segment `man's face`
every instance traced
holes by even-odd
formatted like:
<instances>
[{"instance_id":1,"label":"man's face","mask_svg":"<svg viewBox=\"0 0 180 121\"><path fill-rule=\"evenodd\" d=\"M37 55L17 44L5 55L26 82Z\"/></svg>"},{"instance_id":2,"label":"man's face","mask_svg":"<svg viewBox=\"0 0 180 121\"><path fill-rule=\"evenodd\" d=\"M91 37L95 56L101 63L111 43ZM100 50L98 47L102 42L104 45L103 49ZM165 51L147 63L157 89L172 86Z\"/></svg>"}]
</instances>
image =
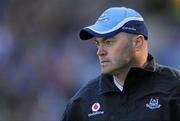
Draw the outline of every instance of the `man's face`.
<instances>
[{"instance_id":1,"label":"man's face","mask_svg":"<svg viewBox=\"0 0 180 121\"><path fill-rule=\"evenodd\" d=\"M95 38L96 44L98 49L97 51L97 55L98 55L101 67L101 70L103 74L115 74L120 72L124 69L128 69L131 65L133 57L133 48L132 41L130 40L128 40L126 33L121 32L115 36L111 38L98 38L100 37Z\"/></svg>"}]
</instances>

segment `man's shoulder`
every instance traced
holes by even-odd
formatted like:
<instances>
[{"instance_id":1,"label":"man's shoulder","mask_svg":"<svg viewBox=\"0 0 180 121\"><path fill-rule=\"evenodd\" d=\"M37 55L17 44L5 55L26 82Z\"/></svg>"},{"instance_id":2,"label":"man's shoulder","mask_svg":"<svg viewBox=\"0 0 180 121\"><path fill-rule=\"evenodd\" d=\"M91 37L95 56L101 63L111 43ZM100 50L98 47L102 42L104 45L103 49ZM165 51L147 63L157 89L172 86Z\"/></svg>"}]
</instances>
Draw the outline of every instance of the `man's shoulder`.
<instances>
[{"instance_id":1,"label":"man's shoulder","mask_svg":"<svg viewBox=\"0 0 180 121\"><path fill-rule=\"evenodd\" d=\"M156 79L158 79L158 83L161 84L161 87L164 87L162 86L163 84L165 88L166 86L167 91L168 89L170 90L178 87L179 89L180 85L180 70L177 69L173 67L161 65L158 64L158 67L156 71Z\"/></svg>"},{"instance_id":2,"label":"man's shoulder","mask_svg":"<svg viewBox=\"0 0 180 121\"><path fill-rule=\"evenodd\" d=\"M101 75L89 81L79 89L76 93L71 99L71 101L83 100L87 100L92 98L92 97L96 96L99 91L99 86L100 88L99 82L101 78Z\"/></svg>"},{"instance_id":3,"label":"man's shoulder","mask_svg":"<svg viewBox=\"0 0 180 121\"><path fill-rule=\"evenodd\" d=\"M165 84L169 86L167 87L172 87L169 89L171 89L170 91L172 95L175 94L175 95L179 95L180 93L180 70L176 68L173 67L160 65L160 71L162 74L161 76L165 77L162 79L166 80L166 83Z\"/></svg>"},{"instance_id":4,"label":"man's shoulder","mask_svg":"<svg viewBox=\"0 0 180 121\"><path fill-rule=\"evenodd\" d=\"M158 74L163 77L166 78L172 79L175 80L180 81L180 70L173 67L162 65L158 64L158 68L157 71L158 69Z\"/></svg>"}]
</instances>

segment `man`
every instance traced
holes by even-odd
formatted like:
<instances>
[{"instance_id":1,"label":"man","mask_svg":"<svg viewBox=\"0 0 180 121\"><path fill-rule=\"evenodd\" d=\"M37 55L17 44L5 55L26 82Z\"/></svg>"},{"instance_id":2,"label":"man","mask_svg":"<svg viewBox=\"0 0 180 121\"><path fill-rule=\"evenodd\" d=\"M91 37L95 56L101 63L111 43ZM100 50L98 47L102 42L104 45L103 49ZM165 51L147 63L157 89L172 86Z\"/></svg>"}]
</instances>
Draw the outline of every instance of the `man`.
<instances>
[{"instance_id":1,"label":"man","mask_svg":"<svg viewBox=\"0 0 180 121\"><path fill-rule=\"evenodd\" d=\"M102 74L97 78L89 82L85 87L81 88L68 104L62 121L132 121L153 120L151 121L180 120L180 71L172 68L160 65L156 63L153 57L148 53L148 32L142 16L136 11L132 9L124 7L113 7L108 9L100 16L95 24L84 28L80 32L80 39L85 40L95 38L95 42L98 48L97 53L100 62Z\"/></svg>"}]
</instances>

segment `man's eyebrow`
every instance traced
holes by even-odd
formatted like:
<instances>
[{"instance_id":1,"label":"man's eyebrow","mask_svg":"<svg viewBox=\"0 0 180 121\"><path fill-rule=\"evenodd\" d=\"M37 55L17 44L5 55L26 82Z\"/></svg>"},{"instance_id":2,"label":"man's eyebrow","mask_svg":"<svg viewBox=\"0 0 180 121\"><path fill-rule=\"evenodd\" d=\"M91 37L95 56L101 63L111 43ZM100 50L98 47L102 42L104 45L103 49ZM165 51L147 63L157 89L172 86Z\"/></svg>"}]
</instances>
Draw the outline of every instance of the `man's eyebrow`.
<instances>
[{"instance_id":1,"label":"man's eyebrow","mask_svg":"<svg viewBox=\"0 0 180 121\"><path fill-rule=\"evenodd\" d=\"M104 37L100 40L103 42L110 38L111 37ZM97 42L99 41L95 38L94 41Z\"/></svg>"}]
</instances>

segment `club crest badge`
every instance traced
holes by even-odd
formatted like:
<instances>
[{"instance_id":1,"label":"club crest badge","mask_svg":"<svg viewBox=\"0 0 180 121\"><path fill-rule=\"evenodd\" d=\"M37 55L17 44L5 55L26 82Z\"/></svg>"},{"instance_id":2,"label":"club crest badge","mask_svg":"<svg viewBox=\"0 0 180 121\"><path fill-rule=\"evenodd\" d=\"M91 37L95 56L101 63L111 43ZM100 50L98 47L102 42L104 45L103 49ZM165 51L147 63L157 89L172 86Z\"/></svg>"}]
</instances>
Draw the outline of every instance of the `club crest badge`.
<instances>
[{"instance_id":1,"label":"club crest badge","mask_svg":"<svg viewBox=\"0 0 180 121\"><path fill-rule=\"evenodd\" d=\"M109 18L107 16L107 12L106 12L102 14L98 19L96 23L96 24L100 22L103 23L101 22L105 22L109 21Z\"/></svg>"},{"instance_id":2,"label":"club crest badge","mask_svg":"<svg viewBox=\"0 0 180 121\"><path fill-rule=\"evenodd\" d=\"M161 104L159 104L159 97L152 97L149 102L149 103L146 104L146 107L152 110L157 109L161 107Z\"/></svg>"}]
</instances>

